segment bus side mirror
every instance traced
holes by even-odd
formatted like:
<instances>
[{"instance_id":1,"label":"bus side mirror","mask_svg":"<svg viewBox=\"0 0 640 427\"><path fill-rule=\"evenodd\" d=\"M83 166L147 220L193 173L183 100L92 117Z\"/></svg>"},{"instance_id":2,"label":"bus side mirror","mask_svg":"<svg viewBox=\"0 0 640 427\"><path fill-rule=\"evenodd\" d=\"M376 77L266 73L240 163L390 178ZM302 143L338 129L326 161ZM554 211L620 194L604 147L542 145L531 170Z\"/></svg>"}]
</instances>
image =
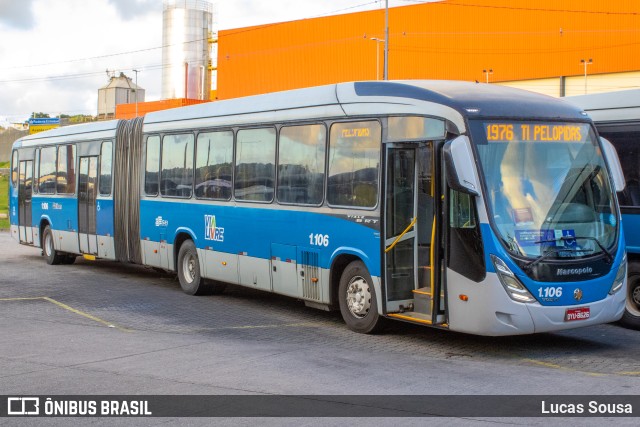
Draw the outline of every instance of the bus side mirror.
<instances>
[{"instance_id":1,"label":"bus side mirror","mask_svg":"<svg viewBox=\"0 0 640 427\"><path fill-rule=\"evenodd\" d=\"M605 159L608 165L611 172L614 183L615 191L620 192L624 190L626 184L619 158L615 149L612 143L606 139L601 137L600 139L602 144Z\"/></svg>"},{"instance_id":2,"label":"bus side mirror","mask_svg":"<svg viewBox=\"0 0 640 427\"><path fill-rule=\"evenodd\" d=\"M475 167L474 159L468 136L461 135L445 144L443 150L446 177L449 185L453 190L468 194L475 196L479 196L479 184L474 173Z\"/></svg>"}]
</instances>

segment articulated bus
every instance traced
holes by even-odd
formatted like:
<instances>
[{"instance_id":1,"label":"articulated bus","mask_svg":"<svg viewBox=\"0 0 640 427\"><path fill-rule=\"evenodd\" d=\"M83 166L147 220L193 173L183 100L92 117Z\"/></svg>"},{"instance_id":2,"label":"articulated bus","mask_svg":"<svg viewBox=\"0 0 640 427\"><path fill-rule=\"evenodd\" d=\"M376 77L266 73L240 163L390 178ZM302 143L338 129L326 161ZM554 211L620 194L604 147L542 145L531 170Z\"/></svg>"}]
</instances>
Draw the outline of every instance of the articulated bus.
<instances>
[{"instance_id":1,"label":"articulated bus","mask_svg":"<svg viewBox=\"0 0 640 427\"><path fill-rule=\"evenodd\" d=\"M293 297L316 309L339 309L349 329L366 334L378 330L388 318L473 334L508 335L553 331L615 321L623 315L626 291L626 254L616 194L625 184L614 148L599 139L587 114L560 100L500 86L447 81L393 81L344 83L209 103L152 113L142 118L66 127L22 138L13 145L10 193L11 234L23 244L41 247L48 264L71 264L78 255L135 263L176 272L182 289L189 294L216 293L231 283Z\"/></svg>"},{"instance_id":2,"label":"articulated bus","mask_svg":"<svg viewBox=\"0 0 640 427\"><path fill-rule=\"evenodd\" d=\"M617 150L626 182L625 190L617 194L623 219L625 225L624 230L627 251L629 259L628 274L628 287L626 307L621 323L627 327L640 330L640 90L636 89L596 94L567 97L566 100L578 106L590 115L600 135L610 141Z\"/></svg>"}]
</instances>

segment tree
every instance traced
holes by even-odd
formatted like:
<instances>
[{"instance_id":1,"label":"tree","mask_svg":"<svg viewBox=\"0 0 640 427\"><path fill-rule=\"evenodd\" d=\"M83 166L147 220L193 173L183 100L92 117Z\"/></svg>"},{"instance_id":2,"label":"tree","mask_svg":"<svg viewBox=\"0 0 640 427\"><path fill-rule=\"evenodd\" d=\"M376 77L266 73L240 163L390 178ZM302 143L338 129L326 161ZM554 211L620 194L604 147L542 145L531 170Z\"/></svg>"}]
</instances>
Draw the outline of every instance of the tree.
<instances>
[{"instance_id":1,"label":"tree","mask_svg":"<svg viewBox=\"0 0 640 427\"><path fill-rule=\"evenodd\" d=\"M30 118L50 118L50 116L48 113L38 112L32 112L32 114Z\"/></svg>"}]
</instances>

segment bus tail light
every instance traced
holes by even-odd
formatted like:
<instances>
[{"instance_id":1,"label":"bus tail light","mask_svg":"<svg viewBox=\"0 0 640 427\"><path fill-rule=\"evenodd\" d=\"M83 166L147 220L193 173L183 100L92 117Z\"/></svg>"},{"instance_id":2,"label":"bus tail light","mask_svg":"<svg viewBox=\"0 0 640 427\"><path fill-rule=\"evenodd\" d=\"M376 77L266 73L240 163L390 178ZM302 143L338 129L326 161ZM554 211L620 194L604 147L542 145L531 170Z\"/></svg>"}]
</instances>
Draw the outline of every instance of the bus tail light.
<instances>
[{"instance_id":1,"label":"bus tail light","mask_svg":"<svg viewBox=\"0 0 640 427\"><path fill-rule=\"evenodd\" d=\"M491 258L494 264L499 279L505 290L511 299L518 302L528 303L536 301L535 299L502 260L496 256L492 254Z\"/></svg>"},{"instance_id":2,"label":"bus tail light","mask_svg":"<svg viewBox=\"0 0 640 427\"><path fill-rule=\"evenodd\" d=\"M625 278L627 274L627 257L626 252L625 254L619 268L615 278L612 286L609 292L609 295L613 295L619 291L622 287L624 283Z\"/></svg>"}]
</instances>

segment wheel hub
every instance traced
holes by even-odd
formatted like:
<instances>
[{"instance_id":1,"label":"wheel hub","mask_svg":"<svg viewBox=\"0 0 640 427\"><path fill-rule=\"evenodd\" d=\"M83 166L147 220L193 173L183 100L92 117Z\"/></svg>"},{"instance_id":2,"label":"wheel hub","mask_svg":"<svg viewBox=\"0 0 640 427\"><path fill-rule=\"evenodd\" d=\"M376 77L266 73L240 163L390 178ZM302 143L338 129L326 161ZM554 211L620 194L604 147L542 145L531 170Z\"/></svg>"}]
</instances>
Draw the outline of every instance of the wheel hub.
<instances>
[{"instance_id":1,"label":"wheel hub","mask_svg":"<svg viewBox=\"0 0 640 427\"><path fill-rule=\"evenodd\" d=\"M637 309L640 309L640 285L637 285L632 291L631 298L632 300L635 304Z\"/></svg>"},{"instance_id":2,"label":"wheel hub","mask_svg":"<svg viewBox=\"0 0 640 427\"><path fill-rule=\"evenodd\" d=\"M195 262L196 262L193 256L189 255L187 255L184 259L183 265L183 269L185 280L190 283L194 280L196 275L195 270Z\"/></svg>"},{"instance_id":3,"label":"wheel hub","mask_svg":"<svg viewBox=\"0 0 640 427\"><path fill-rule=\"evenodd\" d=\"M47 234L45 237L45 252L46 256L51 256L53 248L52 239L50 234Z\"/></svg>"},{"instance_id":4,"label":"wheel hub","mask_svg":"<svg viewBox=\"0 0 640 427\"><path fill-rule=\"evenodd\" d=\"M368 313L371 307L371 293L369 285L365 279L359 276L352 278L347 287L346 297L348 309L353 316L357 318L364 318Z\"/></svg>"}]
</instances>

